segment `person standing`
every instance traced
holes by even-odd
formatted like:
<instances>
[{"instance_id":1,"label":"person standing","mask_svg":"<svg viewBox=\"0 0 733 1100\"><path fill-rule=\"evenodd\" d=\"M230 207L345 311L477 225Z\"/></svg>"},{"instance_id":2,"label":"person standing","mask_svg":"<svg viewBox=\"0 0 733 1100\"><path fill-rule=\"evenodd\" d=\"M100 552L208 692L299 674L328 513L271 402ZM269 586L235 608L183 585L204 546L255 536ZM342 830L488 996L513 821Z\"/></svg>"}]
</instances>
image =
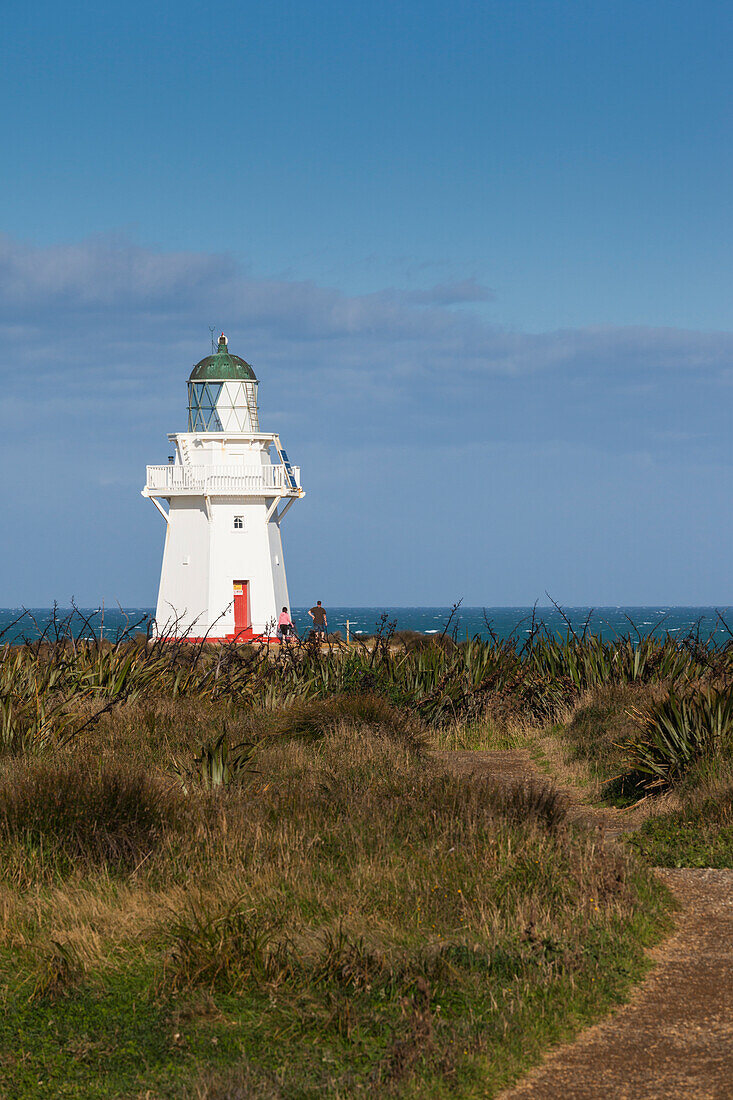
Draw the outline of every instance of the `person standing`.
<instances>
[{"instance_id":1,"label":"person standing","mask_svg":"<svg viewBox=\"0 0 733 1100\"><path fill-rule=\"evenodd\" d=\"M278 619L278 633L281 639L288 640L294 633L294 625L288 611L287 607L283 607Z\"/></svg>"},{"instance_id":2,"label":"person standing","mask_svg":"<svg viewBox=\"0 0 733 1100\"><path fill-rule=\"evenodd\" d=\"M321 635L324 639L327 635L327 617L325 609L323 608L320 600L318 600L316 605L307 612L313 621L313 628L316 635Z\"/></svg>"}]
</instances>

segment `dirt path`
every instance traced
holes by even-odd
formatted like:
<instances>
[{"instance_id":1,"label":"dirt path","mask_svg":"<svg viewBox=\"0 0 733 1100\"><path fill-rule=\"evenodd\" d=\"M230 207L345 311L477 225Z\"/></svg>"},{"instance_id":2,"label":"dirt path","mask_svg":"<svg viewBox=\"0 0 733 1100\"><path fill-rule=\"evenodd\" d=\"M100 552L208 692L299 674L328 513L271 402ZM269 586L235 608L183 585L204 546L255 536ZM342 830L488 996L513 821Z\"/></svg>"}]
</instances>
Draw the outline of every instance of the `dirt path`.
<instances>
[{"instance_id":1,"label":"dirt path","mask_svg":"<svg viewBox=\"0 0 733 1100\"><path fill-rule=\"evenodd\" d=\"M681 905L674 934L650 953L657 965L632 994L630 1002L568 1044L557 1048L516 1086L502 1093L499 1100L733 1100L733 871L702 869L658 869L656 873L670 888ZM501 752L442 752L435 754L460 773L479 771L508 782L532 776L541 778L526 750ZM605 843L615 843L619 835L637 825L637 815L584 803L576 790L562 787L570 803L571 817L599 830Z\"/></svg>"}]
</instances>

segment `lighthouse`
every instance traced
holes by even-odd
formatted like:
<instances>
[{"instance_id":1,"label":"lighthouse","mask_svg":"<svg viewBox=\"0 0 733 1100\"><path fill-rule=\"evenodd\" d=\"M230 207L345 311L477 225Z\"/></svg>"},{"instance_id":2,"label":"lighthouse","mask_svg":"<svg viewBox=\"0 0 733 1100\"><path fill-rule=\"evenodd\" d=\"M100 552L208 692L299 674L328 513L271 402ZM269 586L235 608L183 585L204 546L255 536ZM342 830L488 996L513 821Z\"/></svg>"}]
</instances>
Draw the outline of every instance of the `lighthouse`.
<instances>
[{"instance_id":1,"label":"lighthouse","mask_svg":"<svg viewBox=\"0 0 733 1100\"><path fill-rule=\"evenodd\" d=\"M250 364L229 352L227 339L222 332L216 352L196 363L188 380L188 431L168 435L171 453L166 465L148 466L143 495L151 500L167 523L156 615L156 629L159 636L203 638L213 641L246 641L258 637L274 637L279 610L289 605L281 536L282 520L294 502L303 497L299 468L292 466L277 434L260 432L257 396L259 383Z\"/></svg>"}]
</instances>

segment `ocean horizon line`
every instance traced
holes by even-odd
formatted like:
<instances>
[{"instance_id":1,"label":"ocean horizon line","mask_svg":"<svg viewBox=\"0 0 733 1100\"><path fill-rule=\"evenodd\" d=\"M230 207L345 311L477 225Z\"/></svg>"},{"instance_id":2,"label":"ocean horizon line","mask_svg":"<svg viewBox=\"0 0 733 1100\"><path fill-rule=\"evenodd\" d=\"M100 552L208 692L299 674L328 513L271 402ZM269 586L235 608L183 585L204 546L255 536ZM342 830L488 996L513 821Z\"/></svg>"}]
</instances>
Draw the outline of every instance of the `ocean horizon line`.
<instances>
[{"instance_id":1,"label":"ocean horizon line","mask_svg":"<svg viewBox=\"0 0 733 1100\"><path fill-rule=\"evenodd\" d=\"M460 640L476 637L505 639L529 634L539 626L557 636L571 632L588 632L604 637L639 636L711 638L717 645L733 640L733 605L539 605L347 605L325 604L329 632L355 636L372 634L385 629L434 635L447 631ZM69 629L85 637L121 638L129 634L146 633L155 615L153 606L33 607L21 606L0 608L0 644L18 644ZM291 613L298 635L306 635L312 626L306 605L291 605Z\"/></svg>"}]
</instances>

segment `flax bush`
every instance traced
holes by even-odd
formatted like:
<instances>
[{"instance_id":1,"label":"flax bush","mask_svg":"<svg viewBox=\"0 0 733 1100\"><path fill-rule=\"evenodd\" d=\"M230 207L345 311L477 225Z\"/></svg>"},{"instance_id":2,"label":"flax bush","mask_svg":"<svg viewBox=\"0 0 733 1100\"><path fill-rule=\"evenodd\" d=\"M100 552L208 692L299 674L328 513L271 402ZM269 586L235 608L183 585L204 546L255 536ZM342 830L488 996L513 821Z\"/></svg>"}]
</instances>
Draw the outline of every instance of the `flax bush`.
<instances>
[{"instance_id":1,"label":"flax bush","mask_svg":"<svg viewBox=\"0 0 733 1100\"><path fill-rule=\"evenodd\" d=\"M673 690L661 701L645 709L638 709L634 715L641 729L640 735L630 740L626 746L628 771L642 776L645 784L649 789L665 790L673 786L686 776L695 765L704 760L730 753L733 736L733 685L719 690L704 688L694 693L679 694Z\"/></svg>"}]
</instances>

